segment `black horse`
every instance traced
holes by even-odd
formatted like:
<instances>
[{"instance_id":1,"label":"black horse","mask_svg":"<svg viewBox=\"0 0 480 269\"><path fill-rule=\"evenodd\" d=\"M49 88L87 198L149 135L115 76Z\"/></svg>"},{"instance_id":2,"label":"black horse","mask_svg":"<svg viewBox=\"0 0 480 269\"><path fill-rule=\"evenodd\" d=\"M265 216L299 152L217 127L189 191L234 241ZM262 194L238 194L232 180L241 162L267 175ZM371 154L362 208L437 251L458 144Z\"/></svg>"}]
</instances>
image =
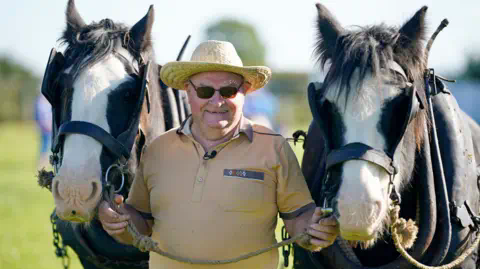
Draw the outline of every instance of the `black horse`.
<instances>
[{"instance_id":1,"label":"black horse","mask_svg":"<svg viewBox=\"0 0 480 269\"><path fill-rule=\"evenodd\" d=\"M468 116L460 110L453 96L438 76L431 71L426 72L427 60L424 47L426 6L422 8L399 28L382 24L346 30L323 5L318 4L318 40L316 52L323 67L329 66L324 83L312 83L309 87L309 102L314 117L307 135L302 168L312 194L317 204L332 208L339 221L340 236L333 245L317 253L308 253L299 248L295 249L295 268L415 268L395 249L389 229L389 207L395 203L400 204L402 218L413 219L418 227L418 236L408 251L415 259L429 265L447 264L456 258L475 240L479 222L475 215L479 212L478 168L480 140L480 127ZM461 268L476 268L477 252L473 253L461 264Z\"/></svg>"},{"instance_id":2,"label":"black horse","mask_svg":"<svg viewBox=\"0 0 480 269\"><path fill-rule=\"evenodd\" d=\"M52 145L52 160L55 171L51 188L56 207L52 217L57 255L65 257L65 249L58 239L58 233L62 235L64 244L73 247L85 268L148 268L148 253L144 253L131 246L119 244L104 231L95 216L99 202L106 197L108 190L115 190L126 197L143 150L154 139L166 131L179 125L190 112L185 94L164 86L159 79L160 66L155 61L151 35L154 18L154 10L152 5L146 15L131 28L108 19L86 24L78 13L73 0L69 0L66 12L66 27L61 38L66 47L64 54L52 50L43 81L42 92L52 104L54 137ZM42 172L41 177L49 174Z\"/></svg>"}]
</instances>

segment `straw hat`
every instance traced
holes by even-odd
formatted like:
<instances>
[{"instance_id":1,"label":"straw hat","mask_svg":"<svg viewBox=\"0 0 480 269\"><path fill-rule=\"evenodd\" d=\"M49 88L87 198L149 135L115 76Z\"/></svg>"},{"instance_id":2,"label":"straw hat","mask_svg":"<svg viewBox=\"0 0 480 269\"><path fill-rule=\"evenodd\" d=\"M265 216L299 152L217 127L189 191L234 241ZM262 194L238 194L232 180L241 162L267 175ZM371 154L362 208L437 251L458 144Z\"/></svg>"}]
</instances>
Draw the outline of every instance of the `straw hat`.
<instances>
[{"instance_id":1,"label":"straw hat","mask_svg":"<svg viewBox=\"0 0 480 269\"><path fill-rule=\"evenodd\" d=\"M252 86L251 92L263 87L271 79L271 71L268 67L262 66L244 66L234 47L231 43L222 41L210 40L200 44L193 53L190 61L169 62L161 68L160 76L162 81L167 85L175 89L184 90L184 84L191 76L201 72L216 71L222 71L235 73L243 76L245 80L249 82Z\"/></svg>"}]
</instances>

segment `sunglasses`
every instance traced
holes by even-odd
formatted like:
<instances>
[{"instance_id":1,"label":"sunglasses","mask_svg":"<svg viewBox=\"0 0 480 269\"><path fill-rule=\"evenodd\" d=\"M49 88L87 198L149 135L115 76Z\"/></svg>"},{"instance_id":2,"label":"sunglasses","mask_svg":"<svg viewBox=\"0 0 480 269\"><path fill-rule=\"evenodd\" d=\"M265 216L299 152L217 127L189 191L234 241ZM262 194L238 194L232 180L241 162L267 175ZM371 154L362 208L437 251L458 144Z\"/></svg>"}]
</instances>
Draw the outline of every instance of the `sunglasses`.
<instances>
[{"instance_id":1,"label":"sunglasses","mask_svg":"<svg viewBox=\"0 0 480 269\"><path fill-rule=\"evenodd\" d=\"M215 91L219 91L220 95L224 98L228 99L235 98L235 97L243 84L243 80L242 82L238 87L230 86L223 87L217 90L212 87L208 86L206 86L196 87L191 80L189 80L196 92L198 97L202 99L210 99L215 93Z\"/></svg>"}]
</instances>

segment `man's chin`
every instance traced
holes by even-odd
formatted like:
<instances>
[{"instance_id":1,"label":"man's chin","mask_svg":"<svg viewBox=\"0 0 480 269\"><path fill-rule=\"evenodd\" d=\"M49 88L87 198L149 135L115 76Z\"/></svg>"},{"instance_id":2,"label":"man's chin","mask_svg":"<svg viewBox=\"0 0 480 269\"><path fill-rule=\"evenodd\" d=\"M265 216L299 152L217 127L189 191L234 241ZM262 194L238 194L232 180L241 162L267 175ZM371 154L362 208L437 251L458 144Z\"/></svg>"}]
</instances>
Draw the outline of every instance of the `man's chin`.
<instances>
[{"instance_id":1,"label":"man's chin","mask_svg":"<svg viewBox=\"0 0 480 269\"><path fill-rule=\"evenodd\" d=\"M228 127L228 123L218 123L216 124L210 124L209 123L208 128L213 129L219 130L226 129Z\"/></svg>"},{"instance_id":2,"label":"man's chin","mask_svg":"<svg viewBox=\"0 0 480 269\"><path fill-rule=\"evenodd\" d=\"M208 121L208 120L205 122L207 127L213 129L223 129L228 128L229 125L229 121L227 120L212 120Z\"/></svg>"}]
</instances>

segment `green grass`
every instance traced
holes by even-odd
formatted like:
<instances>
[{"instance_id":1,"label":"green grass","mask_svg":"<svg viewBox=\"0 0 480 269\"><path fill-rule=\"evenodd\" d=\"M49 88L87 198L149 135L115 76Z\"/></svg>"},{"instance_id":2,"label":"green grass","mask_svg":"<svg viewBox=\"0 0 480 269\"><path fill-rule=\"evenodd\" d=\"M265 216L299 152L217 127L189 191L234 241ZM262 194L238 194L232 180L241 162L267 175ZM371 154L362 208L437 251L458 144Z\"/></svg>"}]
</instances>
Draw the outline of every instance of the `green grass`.
<instances>
[{"instance_id":1,"label":"green grass","mask_svg":"<svg viewBox=\"0 0 480 269\"><path fill-rule=\"evenodd\" d=\"M57 259L54 253L52 230L49 217L54 207L52 195L49 191L38 186L35 175L36 171L38 144L35 127L30 123L19 124L15 123L1 123L0 128L0 146L1 150L0 159L0 220L2 231L0 235L0 269L34 268L41 269L61 268L61 260ZM68 250L72 260L71 269L82 268L72 250Z\"/></svg>"},{"instance_id":2,"label":"green grass","mask_svg":"<svg viewBox=\"0 0 480 269\"><path fill-rule=\"evenodd\" d=\"M54 207L52 195L49 191L38 186L36 177L38 142L35 126L31 123L1 123L0 128L0 146L1 150L0 161L0 220L2 231L0 235L0 269L21 269L26 268L47 269L62 268L60 259L55 256L54 252L52 230L49 217ZM70 248L68 252L72 260L70 268L75 269L82 268L74 252ZM300 160L303 153L301 143L296 146L291 145ZM283 224L280 219L277 226L277 239L280 240L280 230ZM283 268L283 258L280 253L280 268ZM305 129L304 125L296 129ZM294 263L291 256L290 264Z\"/></svg>"}]
</instances>

